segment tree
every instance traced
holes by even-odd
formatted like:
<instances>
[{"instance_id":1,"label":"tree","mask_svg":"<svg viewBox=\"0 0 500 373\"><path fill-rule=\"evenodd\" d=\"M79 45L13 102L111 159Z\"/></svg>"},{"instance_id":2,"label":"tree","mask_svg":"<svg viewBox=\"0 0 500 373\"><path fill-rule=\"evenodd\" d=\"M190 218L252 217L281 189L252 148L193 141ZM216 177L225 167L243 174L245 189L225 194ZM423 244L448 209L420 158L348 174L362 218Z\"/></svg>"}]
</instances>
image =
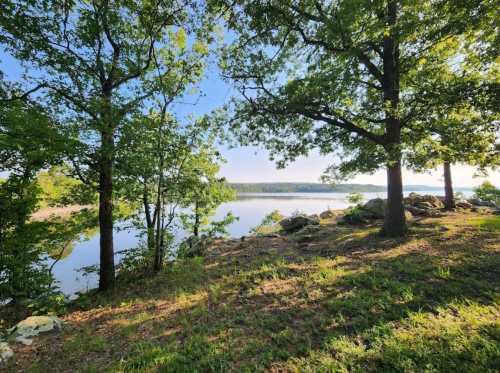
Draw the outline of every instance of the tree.
<instances>
[{"instance_id":1,"label":"tree","mask_svg":"<svg viewBox=\"0 0 500 373\"><path fill-rule=\"evenodd\" d=\"M123 121L146 100L166 87L156 76L158 70L165 81L175 77L179 66L186 69L192 67L185 59L186 54L171 53L170 45L186 44L186 36L191 26L202 39L207 35L200 22L197 2L189 0L125 1L29 1L4 1L0 6L0 39L12 55L23 61L28 61L34 68L43 72L42 78L36 82L48 92L54 104L64 104L66 110L62 114L73 119L73 123L78 129L84 145L75 162L76 171L82 180L89 184L97 182L99 197L100 252L100 276L99 287L102 291L113 287L115 277L113 239L113 178L116 147L115 138ZM202 45L193 43L194 54L207 53ZM179 86L172 83L168 88L175 91ZM161 69L154 65L155 60L161 62Z\"/></svg>"},{"instance_id":2,"label":"tree","mask_svg":"<svg viewBox=\"0 0 500 373\"><path fill-rule=\"evenodd\" d=\"M31 214L37 207L40 190L36 181L36 175L39 170L61 161L66 147L72 146L72 139L61 132L51 113L37 105L24 99L20 99L0 105L0 172L8 172L8 178L0 184L0 302L11 301L17 306L23 300L45 295L51 284L51 277L43 257L48 248L47 241L48 222L35 222L30 220ZM2 85L2 96L5 97L6 91Z\"/></svg>"},{"instance_id":3,"label":"tree","mask_svg":"<svg viewBox=\"0 0 500 373\"><path fill-rule=\"evenodd\" d=\"M160 270L165 252L164 247L167 232L175 217L175 212L179 204L181 192L179 188L184 166L194 147L200 145L202 131L198 127L196 131L188 129L182 129L179 123L168 113L164 115L154 112L147 116L139 114L133 117L129 124L123 130L118 153L118 180L120 193L125 199L129 203L141 206L140 212L136 218L136 226L145 231L147 248L153 259L152 266L154 271Z\"/></svg>"},{"instance_id":4,"label":"tree","mask_svg":"<svg viewBox=\"0 0 500 373\"><path fill-rule=\"evenodd\" d=\"M500 161L498 124L500 119L498 109L495 104L498 87L497 77L499 65L492 52L495 40L487 31L491 26L490 22L494 16L496 7L490 2L483 2L482 18L478 20L474 26L465 28L461 34L450 36L430 49L426 60L422 60L414 67L413 78L416 84L415 98L420 103L420 107L413 117L413 126L415 130L404 139L408 144L407 158L409 166L420 171L443 164L445 191L445 206L450 209L455 207L451 171L451 164L456 163L465 163L479 168L482 173L499 165Z\"/></svg>"},{"instance_id":5,"label":"tree","mask_svg":"<svg viewBox=\"0 0 500 373\"><path fill-rule=\"evenodd\" d=\"M455 163L462 163L478 167L485 172L489 168L494 168L500 164L500 156L497 149L498 145L498 132L495 128L494 119L483 113L475 112L466 107L462 107L459 111L441 113L433 118L427 119L427 128L429 135L413 146L412 151L408 156L408 160L413 169L420 171L437 167L442 164L443 169L445 192L445 207L451 209L455 207L455 198L453 190L451 171L451 165Z\"/></svg>"},{"instance_id":6,"label":"tree","mask_svg":"<svg viewBox=\"0 0 500 373\"><path fill-rule=\"evenodd\" d=\"M244 99L235 102L233 126L243 143L265 143L273 157L280 156L280 166L316 147L324 154L341 153L341 163L327 169L336 177L346 177L356 172L372 172L382 166L386 166L388 181L388 203L383 232L391 236L404 235L407 229L404 214L401 171L404 147L403 136L414 133L413 118L424 105L415 94L419 91L415 84L415 66L428 57L432 48L479 21L486 10L481 2L460 6L453 1L422 2L358 0L354 2L345 0L320 2L312 0L265 1L245 0L232 1L214 0L215 6L225 14L229 28L237 33L235 40L225 51L221 63L225 76L234 82ZM442 58L452 59L448 53Z\"/></svg>"}]
</instances>

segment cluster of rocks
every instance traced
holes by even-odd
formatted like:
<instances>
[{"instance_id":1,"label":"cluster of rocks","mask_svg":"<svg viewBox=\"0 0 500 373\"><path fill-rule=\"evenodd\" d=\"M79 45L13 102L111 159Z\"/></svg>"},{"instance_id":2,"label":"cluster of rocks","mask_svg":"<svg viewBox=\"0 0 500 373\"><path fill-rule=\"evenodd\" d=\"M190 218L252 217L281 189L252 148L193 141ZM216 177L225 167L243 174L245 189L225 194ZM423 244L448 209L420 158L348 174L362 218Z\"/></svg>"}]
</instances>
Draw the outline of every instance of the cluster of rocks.
<instances>
[{"instance_id":1,"label":"cluster of rocks","mask_svg":"<svg viewBox=\"0 0 500 373\"><path fill-rule=\"evenodd\" d=\"M422 195L415 193L411 193L404 198L405 216L408 221L415 216L436 217L441 216L442 212L445 208L444 197L429 195ZM366 223L371 220L384 218L386 213L386 206L387 202L385 199L378 198L367 201L364 205L360 205L348 211L341 221L348 224L355 224ZM457 209L463 209L475 211L498 213L498 208L494 203L480 200L476 198L472 198L468 200L458 200L455 204Z\"/></svg>"},{"instance_id":2,"label":"cluster of rocks","mask_svg":"<svg viewBox=\"0 0 500 373\"><path fill-rule=\"evenodd\" d=\"M317 216L295 215L296 216L289 217L282 220L279 223L282 229L286 233L294 233L299 231L305 227L310 226L315 226L319 225L319 219Z\"/></svg>"},{"instance_id":3,"label":"cluster of rocks","mask_svg":"<svg viewBox=\"0 0 500 373\"><path fill-rule=\"evenodd\" d=\"M436 196L430 195L420 195L416 193L410 193L404 200L405 209L413 215L418 216L441 216L441 210L445 208L442 198Z\"/></svg>"},{"instance_id":4,"label":"cluster of rocks","mask_svg":"<svg viewBox=\"0 0 500 373\"><path fill-rule=\"evenodd\" d=\"M289 234L303 231L305 227L311 227L318 226L320 219L331 219L338 218L339 224L361 224L370 222L372 220L385 218L387 199L376 198L368 201L366 203L344 211L336 210L326 210L319 215L298 215L286 218L279 222L284 234ZM445 208L444 197L429 195L422 195L415 193L411 193L404 198L405 214L406 219L409 220L416 216L421 217L436 217L441 216ZM467 200L460 200L456 201L456 209L465 209L474 211L498 213L498 208L494 203L480 200L476 198L472 198Z\"/></svg>"}]
</instances>

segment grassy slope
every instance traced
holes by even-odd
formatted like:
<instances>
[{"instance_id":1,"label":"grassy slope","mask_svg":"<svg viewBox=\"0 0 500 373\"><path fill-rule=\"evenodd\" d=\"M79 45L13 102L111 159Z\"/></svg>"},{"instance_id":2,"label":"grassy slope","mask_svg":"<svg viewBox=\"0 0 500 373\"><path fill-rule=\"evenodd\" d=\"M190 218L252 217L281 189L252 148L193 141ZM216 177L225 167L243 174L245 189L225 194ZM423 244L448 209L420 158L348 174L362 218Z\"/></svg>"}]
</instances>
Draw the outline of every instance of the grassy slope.
<instances>
[{"instance_id":1,"label":"grassy slope","mask_svg":"<svg viewBox=\"0 0 500 373\"><path fill-rule=\"evenodd\" d=\"M500 218L491 216L454 214L443 218L425 219L413 224L411 236L403 240L382 239L376 235L377 227L355 229L325 224L310 242L300 243L300 238L251 238L246 241L219 244L207 258L177 263L159 276L122 283L121 290L110 297L87 299L86 310L74 311L65 318L67 325L62 333L41 337L30 347L17 347L16 357L8 368L12 371L30 367L32 371L200 372L219 371L323 372L400 371L412 372L493 371L500 366Z\"/></svg>"}]
</instances>

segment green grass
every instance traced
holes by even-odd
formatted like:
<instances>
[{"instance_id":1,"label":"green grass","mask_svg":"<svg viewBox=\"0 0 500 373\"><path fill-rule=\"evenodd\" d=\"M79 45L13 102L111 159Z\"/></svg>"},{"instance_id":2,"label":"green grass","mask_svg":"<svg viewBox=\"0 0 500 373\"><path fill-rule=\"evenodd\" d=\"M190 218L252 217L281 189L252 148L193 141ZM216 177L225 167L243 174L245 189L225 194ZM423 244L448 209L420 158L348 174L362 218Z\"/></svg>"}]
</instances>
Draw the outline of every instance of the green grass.
<instances>
[{"instance_id":1,"label":"green grass","mask_svg":"<svg viewBox=\"0 0 500 373\"><path fill-rule=\"evenodd\" d=\"M177 262L156 277L121 279L119 292L86 298L84 309L69 315L67 321L70 325L59 338L47 336L37 358L30 356L19 362L35 371L72 371L149 372L488 372L496 372L500 363L500 238L498 230L498 217L452 215L443 219L430 219L416 223L409 238L394 240L378 237L373 229L325 226L310 243L297 243L294 239L252 238L244 242L223 245L204 259L199 258Z\"/></svg>"},{"instance_id":2,"label":"green grass","mask_svg":"<svg viewBox=\"0 0 500 373\"><path fill-rule=\"evenodd\" d=\"M497 216L493 216L477 219L477 224L483 229L493 231L500 232L500 216L496 215Z\"/></svg>"}]
</instances>

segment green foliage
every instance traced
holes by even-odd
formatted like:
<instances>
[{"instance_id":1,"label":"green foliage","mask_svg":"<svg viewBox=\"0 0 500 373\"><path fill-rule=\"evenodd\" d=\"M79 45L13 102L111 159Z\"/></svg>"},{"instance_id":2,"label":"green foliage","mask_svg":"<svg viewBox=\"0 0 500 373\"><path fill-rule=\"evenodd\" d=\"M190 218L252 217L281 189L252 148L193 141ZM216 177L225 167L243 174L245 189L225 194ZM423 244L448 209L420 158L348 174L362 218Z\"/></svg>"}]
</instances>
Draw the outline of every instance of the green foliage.
<instances>
[{"instance_id":1,"label":"green foliage","mask_svg":"<svg viewBox=\"0 0 500 373\"><path fill-rule=\"evenodd\" d=\"M43 222L30 222L29 217L36 207L39 190L35 183L24 181L12 175L0 188L0 250L1 254L0 267L0 286L1 302L12 300L18 301L36 298L42 295L50 286L52 279L48 272L46 263L43 259L44 248L42 242L48 225Z\"/></svg>"},{"instance_id":2,"label":"green foliage","mask_svg":"<svg viewBox=\"0 0 500 373\"><path fill-rule=\"evenodd\" d=\"M353 224L361 224L367 222L366 216L366 212L358 205L357 205L347 209L345 212L344 219L350 223Z\"/></svg>"},{"instance_id":3,"label":"green foliage","mask_svg":"<svg viewBox=\"0 0 500 373\"><path fill-rule=\"evenodd\" d=\"M357 205L358 204L362 202L364 198L362 194L355 192L353 192L348 195L347 199L349 203Z\"/></svg>"},{"instance_id":4,"label":"green foliage","mask_svg":"<svg viewBox=\"0 0 500 373\"><path fill-rule=\"evenodd\" d=\"M495 186L491 183L487 181L486 180L483 184L475 188L474 187L475 196L480 199L486 201L492 202L498 204L500 204L500 189Z\"/></svg>"},{"instance_id":5,"label":"green foliage","mask_svg":"<svg viewBox=\"0 0 500 373\"><path fill-rule=\"evenodd\" d=\"M67 164L63 166L56 166L52 167L47 171L40 172L37 176L37 180L42 190L41 202L41 206L65 206L74 204L79 205L91 205L97 203L97 195L94 190L77 179L68 175L71 171Z\"/></svg>"},{"instance_id":6,"label":"green foliage","mask_svg":"<svg viewBox=\"0 0 500 373\"><path fill-rule=\"evenodd\" d=\"M277 225L280 221L284 219L284 217L279 210L274 210L265 216L259 226L252 228L251 232L258 234L267 234L280 229Z\"/></svg>"}]
</instances>

